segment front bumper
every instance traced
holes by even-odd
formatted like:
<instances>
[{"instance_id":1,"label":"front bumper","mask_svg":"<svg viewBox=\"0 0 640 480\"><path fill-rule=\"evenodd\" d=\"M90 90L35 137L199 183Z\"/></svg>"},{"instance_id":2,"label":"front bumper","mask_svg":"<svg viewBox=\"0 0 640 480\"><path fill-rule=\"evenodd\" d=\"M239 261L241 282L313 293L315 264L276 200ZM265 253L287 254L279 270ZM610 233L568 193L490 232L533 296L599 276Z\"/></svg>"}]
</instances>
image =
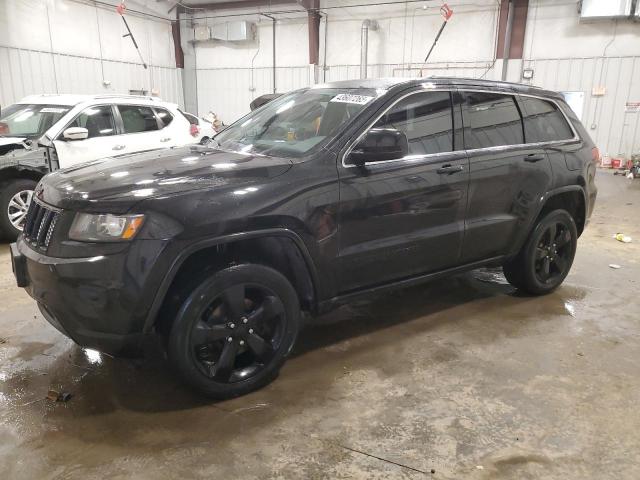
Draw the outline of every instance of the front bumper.
<instances>
[{"instance_id":1,"label":"front bumper","mask_svg":"<svg viewBox=\"0 0 640 480\"><path fill-rule=\"evenodd\" d=\"M145 298L147 274L136 265L137 255L126 250L117 254L78 258L57 258L47 256L34 250L20 237L16 243L11 245L12 264L18 285L24 287L28 294L37 301L42 314L56 329L82 346L117 355L129 355L139 353L147 336L142 331L147 312L149 299Z\"/></svg>"}]
</instances>

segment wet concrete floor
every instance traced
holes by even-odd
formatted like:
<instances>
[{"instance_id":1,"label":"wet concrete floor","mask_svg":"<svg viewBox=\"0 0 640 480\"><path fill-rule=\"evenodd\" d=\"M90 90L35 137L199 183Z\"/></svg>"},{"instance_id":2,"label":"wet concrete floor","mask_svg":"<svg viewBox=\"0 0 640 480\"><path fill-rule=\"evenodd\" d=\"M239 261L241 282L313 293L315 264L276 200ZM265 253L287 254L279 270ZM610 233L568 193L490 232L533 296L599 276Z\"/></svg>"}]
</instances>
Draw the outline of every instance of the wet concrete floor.
<instances>
[{"instance_id":1,"label":"wet concrete floor","mask_svg":"<svg viewBox=\"0 0 640 480\"><path fill-rule=\"evenodd\" d=\"M139 361L118 360L77 347L47 324L26 294L14 286L6 244L0 247L0 479L124 478L131 479L195 478L292 479L304 478L581 479L640 479L640 180L630 181L601 170L598 175L599 201L590 226L580 240L576 262L564 286L549 296L536 298L516 294L497 270L481 270L339 309L303 331L294 355L275 382L261 391L231 401L211 403L182 388L161 358ZM74 395L66 404L43 399L51 387ZM633 243L623 244L610 238L618 230L634 237Z\"/></svg>"}]
</instances>

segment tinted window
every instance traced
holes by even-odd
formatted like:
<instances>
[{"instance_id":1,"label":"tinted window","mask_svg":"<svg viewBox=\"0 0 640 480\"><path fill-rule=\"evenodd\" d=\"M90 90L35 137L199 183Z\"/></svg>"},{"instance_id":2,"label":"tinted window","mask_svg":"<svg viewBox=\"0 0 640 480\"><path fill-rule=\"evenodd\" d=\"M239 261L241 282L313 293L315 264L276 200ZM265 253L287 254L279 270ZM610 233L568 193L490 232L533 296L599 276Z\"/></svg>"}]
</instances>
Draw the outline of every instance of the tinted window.
<instances>
[{"instance_id":1,"label":"tinted window","mask_svg":"<svg viewBox=\"0 0 640 480\"><path fill-rule=\"evenodd\" d=\"M306 90L299 90L282 96L255 110L215 136L215 140L223 149L248 153L300 157L328 142L333 138L383 92L365 88L352 89L330 88L310 88Z\"/></svg>"},{"instance_id":2,"label":"tinted window","mask_svg":"<svg viewBox=\"0 0 640 480\"><path fill-rule=\"evenodd\" d=\"M100 106L90 107L81 112L67 128L72 127L77 127L86 128L88 131L88 138L92 138L112 135L116 134L114 119L111 106L106 105L104 106Z\"/></svg>"},{"instance_id":3,"label":"tinted window","mask_svg":"<svg viewBox=\"0 0 640 480\"><path fill-rule=\"evenodd\" d=\"M489 147L520 144L524 143L522 123L519 111L512 96L500 94L479 92L464 92L465 104L464 112L465 118L465 145L467 149L484 148Z\"/></svg>"},{"instance_id":4,"label":"tinted window","mask_svg":"<svg viewBox=\"0 0 640 480\"><path fill-rule=\"evenodd\" d=\"M163 128L167 126L172 122L173 118L173 117L170 112L164 109L159 108L155 108L156 113L161 122Z\"/></svg>"},{"instance_id":5,"label":"tinted window","mask_svg":"<svg viewBox=\"0 0 640 480\"><path fill-rule=\"evenodd\" d=\"M409 146L409 155L421 155L453 151L453 127L451 101L449 92L427 92L410 95L399 102L388 112L376 122L375 127L395 128L405 133L407 137Z\"/></svg>"},{"instance_id":6,"label":"tinted window","mask_svg":"<svg viewBox=\"0 0 640 480\"><path fill-rule=\"evenodd\" d=\"M573 137L573 133L564 116L555 104L541 99L529 97L520 97L520 101L523 111L526 143L554 141L570 139Z\"/></svg>"},{"instance_id":7,"label":"tinted window","mask_svg":"<svg viewBox=\"0 0 640 480\"><path fill-rule=\"evenodd\" d=\"M140 106L119 105L118 107L123 123L125 133L134 133L158 130L158 123L153 111L150 107Z\"/></svg>"}]
</instances>

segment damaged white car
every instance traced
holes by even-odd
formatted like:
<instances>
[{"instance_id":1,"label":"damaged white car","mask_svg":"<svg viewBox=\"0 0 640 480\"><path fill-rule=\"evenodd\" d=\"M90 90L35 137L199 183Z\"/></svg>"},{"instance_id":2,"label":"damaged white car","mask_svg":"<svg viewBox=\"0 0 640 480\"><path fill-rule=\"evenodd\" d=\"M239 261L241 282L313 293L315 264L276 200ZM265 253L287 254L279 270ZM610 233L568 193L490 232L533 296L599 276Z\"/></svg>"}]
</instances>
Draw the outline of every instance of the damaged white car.
<instances>
[{"instance_id":1,"label":"damaged white car","mask_svg":"<svg viewBox=\"0 0 640 480\"><path fill-rule=\"evenodd\" d=\"M165 102L153 97L102 95L35 95L25 98L16 104L3 108L0 112L0 235L7 239L15 239L23 227L24 221L33 190L40 178L50 171L101 158L162 148L168 148L207 141L211 136L211 132L193 128L189 119L179 110L177 105Z\"/></svg>"}]
</instances>

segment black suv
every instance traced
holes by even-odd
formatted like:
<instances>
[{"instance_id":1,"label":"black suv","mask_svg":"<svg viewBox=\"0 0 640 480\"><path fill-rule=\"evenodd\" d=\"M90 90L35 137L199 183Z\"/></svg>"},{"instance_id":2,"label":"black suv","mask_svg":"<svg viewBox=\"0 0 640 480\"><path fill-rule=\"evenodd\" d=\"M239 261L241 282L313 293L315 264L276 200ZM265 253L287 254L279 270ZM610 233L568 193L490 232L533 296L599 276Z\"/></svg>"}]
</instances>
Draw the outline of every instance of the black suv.
<instances>
[{"instance_id":1,"label":"black suv","mask_svg":"<svg viewBox=\"0 0 640 480\"><path fill-rule=\"evenodd\" d=\"M281 96L234 123L205 146L149 152L85 164L49 174L38 184L22 236L11 247L16 280L37 302L46 320L80 345L114 353L127 353L158 333L164 340L170 361L187 383L217 399L246 393L272 381L295 343L302 311L314 315L361 296L487 265L503 265L507 280L527 294L546 294L560 285L570 270L579 237L592 211L596 195L594 177L599 153L578 119L558 93L514 84L444 78L419 80L360 80L315 86Z\"/></svg>"}]
</instances>

